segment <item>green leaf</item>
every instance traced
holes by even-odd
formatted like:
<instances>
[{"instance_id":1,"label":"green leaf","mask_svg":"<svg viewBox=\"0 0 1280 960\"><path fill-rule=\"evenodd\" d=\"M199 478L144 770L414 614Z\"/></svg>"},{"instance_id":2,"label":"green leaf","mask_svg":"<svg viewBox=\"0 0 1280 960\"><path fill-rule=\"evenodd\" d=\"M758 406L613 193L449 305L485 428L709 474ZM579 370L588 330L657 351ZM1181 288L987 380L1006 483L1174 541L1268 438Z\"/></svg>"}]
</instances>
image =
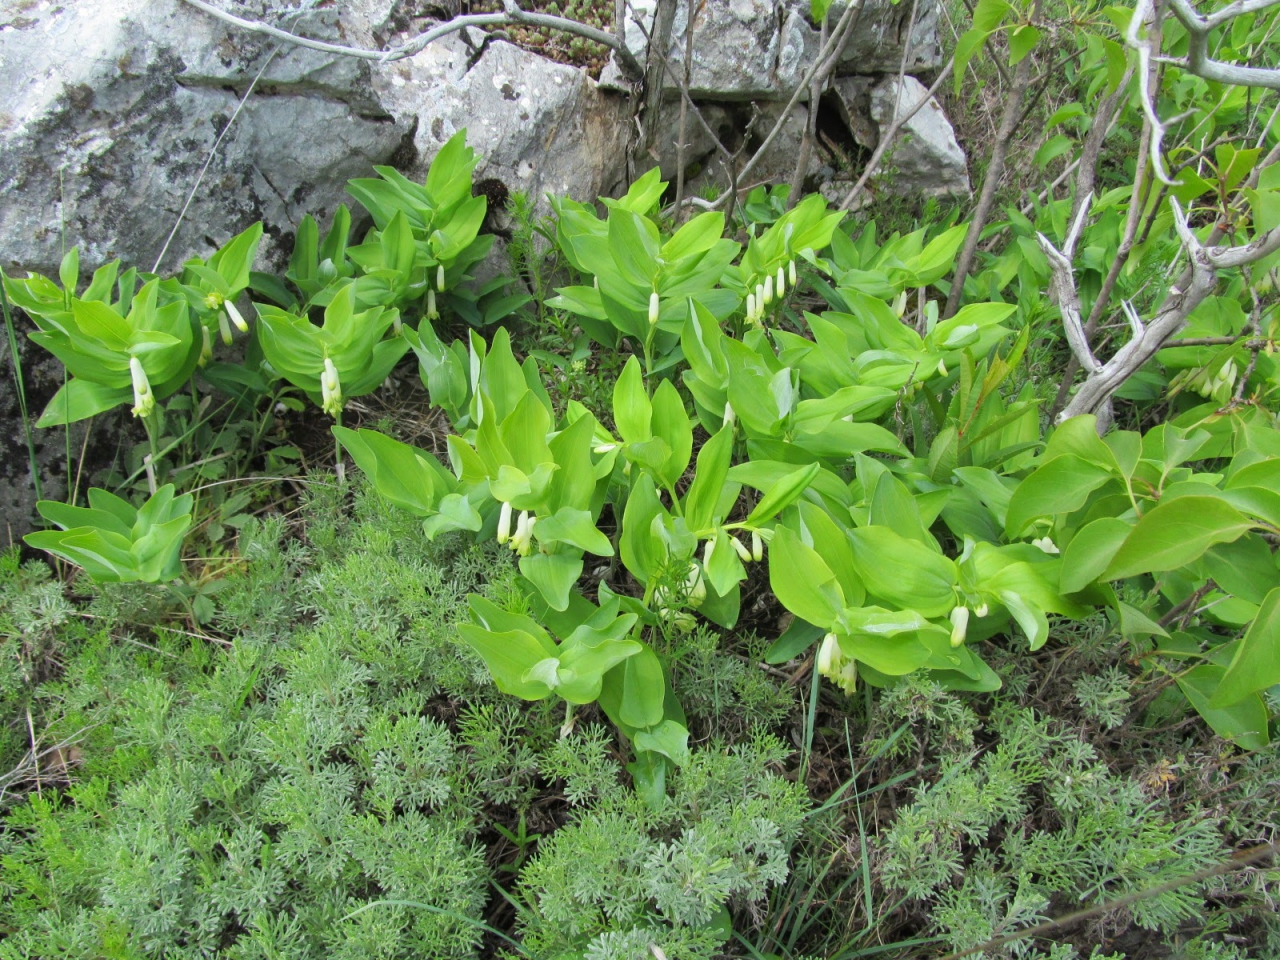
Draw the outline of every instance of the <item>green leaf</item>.
<instances>
[{"instance_id":1,"label":"green leaf","mask_svg":"<svg viewBox=\"0 0 1280 960\"><path fill-rule=\"evenodd\" d=\"M434 459L431 454L368 429L358 431L335 425L330 428L335 437L350 454L358 466L370 479L378 493L398 506L418 516L429 516L435 513L436 486L440 471L438 467L433 470L427 459Z\"/></svg>"},{"instance_id":2,"label":"green leaf","mask_svg":"<svg viewBox=\"0 0 1280 960\"><path fill-rule=\"evenodd\" d=\"M1010 58L1010 65L1016 65L1029 54L1039 41L1042 33L1034 26L1030 24L1023 24L1014 28L1009 36Z\"/></svg>"},{"instance_id":3,"label":"green leaf","mask_svg":"<svg viewBox=\"0 0 1280 960\"><path fill-rule=\"evenodd\" d=\"M698 454L694 479L685 498L684 515L690 530L695 532L710 529L716 518L716 509L725 486L733 448L733 429L728 425L719 431L704 444Z\"/></svg>"},{"instance_id":4,"label":"green leaf","mask_svg":"<svg viewBox=\"0 0 1280 960\"><path fill-rule=\"evenodd\" d=\"M1005 531L1012 538L1020 537L1032 520L1073 511L1083 506L1090 494L1113 477L1110 470L1073 454L1067 454L1048 461L1020 483L1012 495L1006 515Z\"/></svg>"},{"instance_id":5,"label":"green leaf","mask_svg":"<svg viewBox=\"0 0 1280 960\"><path fill-rule=\"evenodd\" d=\"M849 538L852 544L856 572L870 594L902 608L915 610L927 618L946 616L954 605L954 586L958 580L954 562L919 542L907 539L885 527L863 527L849 531Z\"/></svg>"},{"instance_id":6,"label":"green leaf","mask_svg":"<svg viewBox=\"0 0 1280 960\"><path fill-rule=\"evenodd\" d=\"M730 542L732 535L723 529L719 529L716 533L712 555L705 569L706 574L711 586L718 595L723 596L729 593L746 575L742 562L735 548Z\"/></svg>"},{"instance_id":7,"label":"green leaf","mask_svg":"<svg viewBox=\"0 0 1280 960\"><path fill-rule=\"evenodd\" d=\"M642 442L651 438L652 405L645 391L640 363L634 355L627 362L614 387L613 396L614 419L623 440L628 443Z\"/></svg>"},{"instance_id":8,"label":"green leaf","mask_svg":"<svg viewBox=\"0 0 1280 960\"><path fill-rule=\"evenodd\" d=\"M1230 504L1211 496L1188 495L1157 505L1140 519L1114 557L1103 575L1107 580L1123 579L1144 573L1174 570L1196 560L1212 545L1235 540L1251 528L1252 523Z\"/></svg>"},{"instance_id":9,"label":"green leaf","mask_svg":"<svg viewBox=\"0 0 1280 960\"><path fill-rule=\"evenodd\" d=\"M565 506L550 517L540 518L534 526L534 536L542 543L549 545L558 541L568 543L580 549L602 557L612 557L614 552L612 545L607 537L597 529L588 511Z\"/></svg>"},{"instance_id":10,"label":"green leaf","mask_svg":"<svg viewBox=\"0 0 1280 960\"><path fill-rule=\"evenodd\" d=\"M460 530L475 532L480 530L483 524L482 518L466 496L458 493L451 493L442 498L437 507L439 513L424 520L423 526L424 532L428 539L432 539L441 533Z\"/></svg>"},{"instance_id":11,"label":"green leaf","mask_svg":"<svg viewBox=\"0 0 1280 960\"><path fill-rule=\"evenodd\" d=\"M1262 698L1254 693L1232 706L1219 708L1211 705L1211 699L1220 686L1228 669L1216 664L1202 664L1176 677L1178 686L1191 704L1216 734L1248 750L1258 750L1267 746L1269 739L1267 728L1268 712Z\"/></svg>"},{"instance_id":12,"label":"green leaf","mask_svg":"<svg viewBox=\"0 0 1280 960\"><path fill-rule=\"evenodd\" d=\"M44 428L75 423L132 401L132 391L130 387L111 387L72 377L52 398L36 423L37 427Z\"/></svg>"},{"instance_id":13,"label":"green leaf","mask_svg":"<svg viewBox=\"0 0 1280 960\"><path fill-rule=\"evenodd\" d=\"M624 723L637 728L653 727L662 721L666 684L661 664L653 650L645 644L640 651L623 662L622 693L619 714Z\"/></svg>"},{"instance_id":14,"label":"green leaf","mask_svg":"<svg viewBox=\"0 0 1280 960\"><path fill-rule=\"evenodd\" d=\"M771 519L799 498L821 470L821 465L815 462L786 475L773 485L748 516L745 522L748 527L757 527Z\"/></svg>"},{"instance_id":15,"label":"green leaf","mask_svg":"<svg viewBox=\"0 0 1280 960\"><path fill-rule=\"evenodd\" d=\"M646 474L636 481L628 498L623 515L622 531L619 543L619 553L625 567L639 582L647 584L656 574L666 560L667 551L663 542L653 534L653 525L665 512L657 496L653 479Z\"/></svg>"},{"instance_id":16,"label":"green leaf","mask_svg":"<svg viewBox=\"0 0 1280 960\"><path fill-rule=\"evenodd\" d=\"M531 633L520 630L493 632L473 624L458 624L459 635L484 661L501 692L535 702L551 695L551 688L541 681L524 679L526 674L534 665L547 658L547 651Z\"/></svg>"},{"instance_id":17,"label":"green leaf","mask_svg":"<svg viewBox=\"0 0 1280 960\"><path fill-rule=\"evenodd\" d=\"M769 664L778 664L787 662L798 656L824 635L825 630L796 616L787 628L767 649L764 656L765 662Z\"/></svg>"},{"instance_id":18,"label":"green leaf","mask_svg":"<svg viewBox=\"0 0 1280 960\"><path fill-rule=\"evenodd\" d=\"M681 724L673 720L667 719L651 729L639 731L633 739L633 745L637 751L654 752L668 758L679 766L687 764L689 759L688 742L688 730Z\"/></svg>"},{"instance_id":19,"label":"green leaf","mask_svg":"<svg viewBox=\"0 0 1280 960\"><path fill-rule=\"evenodd\" d=\"M1245 701L1249 696L1280 683L1280 587L1275 587L1266 595L1225 673L1210 699L1210 706L1215 709L1230 707Z\"/></svg>"},{"instance_id":20,"label":"green leaf","mask_svg":"<svg viewBox=\"0 0 1280 960\"><path fill-rule=\"evenodd\" d=\"M674 487L687 468L692 454L693 436L692 427L679 393L670 381L663 380L653 395L651 429L656 437L660 437L666 444L670 452L659 469L659 475L667 486Z\"/></svg>"},{"instance_id":21,"label":"green leaf","mask_svg":"<svg viewBox=\"0 0 1280 960\"><path fill-rule=\"evenodd\" d=\"M1060 580L1060 588L1063 593L1076 593L1100 578L1134 527L1131 523L1114 517L1103 517L1088 524L1079 530L1067 546L1062 556Z\"/></svg>"},{"instance_id":22,"label":"green leaf","mask_svg":"<svg viewBox=\"0 0 1280 960\"><path fill-rule=\"evenodd\" d=\"M583 561L582 556L569 553L548 554L539 552L520 558L519 567L522 574L534 584L552 609L559 611L565 610L569 604L570 592L582 573Z\"/></svg>"},{"instance_id":23,"label":"green leaf","mask_svg":"<svg viewBox=\"0 0 1280 960\"><path fill-rule=\"evenodd\" d=\"M845 606L845 599L834 574L817 553L801 541L799 537L786 527L777 527L769 549L769 568L770 584L776 596L786 609L802 619L825 629L831 629Z\"/></svg>"},{"instance_id":24,"label":"green leaf","mask_svg":"<svg viewBox=\"0 0 1280 960\"><path fill-rule=\"evenodd\" d=\"M973 18L974 28L990 32L995 30L1014 10L1013 6L1005 0L980 0L974 9Z\"/></svg>"},{"instance_id":25,"label":"green leaf","mask_svg":"<svg viewBox=\"0 0 1280 960\"><path fill-rule=\"evenodd\" d=\"M1045 612L1027 598L1012 591L1002 591L999 595L1000 602L1004 604L1027 636L1031 650L1038 650L1048 640L1049 628Z\"/></svg>"}]
</instances>

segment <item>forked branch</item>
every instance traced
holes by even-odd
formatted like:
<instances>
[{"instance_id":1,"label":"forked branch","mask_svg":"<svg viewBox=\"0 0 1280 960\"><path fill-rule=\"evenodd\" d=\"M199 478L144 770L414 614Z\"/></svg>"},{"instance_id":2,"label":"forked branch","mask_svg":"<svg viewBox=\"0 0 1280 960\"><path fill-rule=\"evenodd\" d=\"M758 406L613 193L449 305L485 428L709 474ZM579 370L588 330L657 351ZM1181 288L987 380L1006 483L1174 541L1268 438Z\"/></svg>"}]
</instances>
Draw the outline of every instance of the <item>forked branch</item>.
<instances>
[{"instance_id":1,"label":"forked branch","mask_svg":"<svg viewBox=\"0 0 1280 960\"><path fill-rule=\"evenodd\" d=\"M1216 289L1218 269L1238 269L1280 250L1280 227L1276 227L1241 246L1203 246L1194 235L1178 202L1170 199L1175 225L1189 263L1186 271L1150 320L1144 323L1130 304L1123 304L1132 330L1132 338L1104 364L1098 361L1089 346L1080 317L1080 307L1070 259L1084 219L1079 216L1060 252L1042 233L1038 239L1052 266L1051 295L1059 307L1073 354L1087 373L1086 379L1058 416L1058 422L1082 414L1098 414L1100 427L1108 419L1110 399L1118 388L1158 352L1185 326L1191 313ZM1088 210L1088 204L1081 204L1081 211Z\"/></svg>"}]
</instances>

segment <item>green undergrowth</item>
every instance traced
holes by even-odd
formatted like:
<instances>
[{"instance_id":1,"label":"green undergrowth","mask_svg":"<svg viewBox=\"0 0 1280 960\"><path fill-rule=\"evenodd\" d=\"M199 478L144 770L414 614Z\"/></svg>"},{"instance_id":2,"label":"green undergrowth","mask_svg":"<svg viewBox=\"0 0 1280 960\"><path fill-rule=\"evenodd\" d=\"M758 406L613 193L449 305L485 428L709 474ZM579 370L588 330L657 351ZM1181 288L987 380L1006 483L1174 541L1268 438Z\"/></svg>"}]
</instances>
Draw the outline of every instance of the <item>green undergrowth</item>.
<instances>
[{"instance_id":1,"label":"green undergrowth","mask_svg":"<svg viewBox=\"0 0 1280 960\"><path fill-rule=\"evenodd\" d=\"M517 610L522 602L508 557L449 538L428 545L378 499L359 493L350 515L331 486L318 486L300 526L275 518L244 527L239 564L224 575L208 637L175 625L160 589L79 582L71 600L44 564L6 554L0 588L1 683L6 797L0 841L0 957L469 957L494 948L550 956L576 945L626 957L627 944L670 944L670 956L712 956L731 903L755 902L786 875L788 856L807 803L801 790L776 774L789 751L745 719L761 698L759 679L725 672L706 651L689 656L716 684L705 718L743 734L735 743L709 743L675 779L672 802L659 814L647 810L624 780L614 740L588 718L561 739L561 716L540 705L519 709L495 690L482 663L453 638L470 590ZM24 766L29 718L41 745L62 744L33 768ZM491 917L496 904L518 903L517 921Z\"/></svg>"},{"instance_id":2,"label":"green undergrowth","mask_svg":"<svg viewBox=\"0 0 1280 960\"><path fill-rule=\"evenodd\" d=\"M1275 837L1280 768L1274 751L1243 754L1179 714L1152 731L1162 701L1124 672L1123 642L1094 622L1051 662L990 652L1006 686L1000 695L955 694L916 676L874 698L824 691L811 711L809 684L755 668L764 643L750 633L723 638L700 626L673 650L673 679L696 739L690 763L673 773L666 804L653 810L629 784L625 746L593 706L570 723L546 702L520 705L497 692L482 662L455 638L471 591L517 613L527 604L506 551L417 536L413 521L360 488L314 477L299 517L268 516L242 527L236 558L218 574L213 621L194 631L177 602L158 587L59 582L44 563L4 554L0 585L0 779L0 957L436 958L494 956L641 960L657 948L669 958L931 956L968 948L1079 907L1097 906L1218 864L1231 850ZM1272 957L1280 946L1273 869L1179 886L1053 935L985 954L1022 957Z\"/></svg>"}]
</instances>

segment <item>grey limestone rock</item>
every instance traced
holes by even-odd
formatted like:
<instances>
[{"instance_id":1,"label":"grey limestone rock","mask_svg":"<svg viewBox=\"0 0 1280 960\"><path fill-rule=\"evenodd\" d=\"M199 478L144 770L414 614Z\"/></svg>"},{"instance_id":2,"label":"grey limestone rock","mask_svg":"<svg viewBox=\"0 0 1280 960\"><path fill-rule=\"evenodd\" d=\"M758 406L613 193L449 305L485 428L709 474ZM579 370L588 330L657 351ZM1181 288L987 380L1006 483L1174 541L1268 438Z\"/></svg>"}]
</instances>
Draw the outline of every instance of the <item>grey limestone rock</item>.
<instances>
[{"instance_id":1,"label":"grey limestone rock","mask_svg":"<svg viewBox=\"0 0 1280 960\"><path fill-rule=\"evenodd\" d=\"M967 195L970 190L966 156L957 141L952 127L935 98L931 98L899 129L892 146L885 151L880 168L887 174L882 180L885 189L892 194L907 196L936 196ZM875 81L865 78L844 78L837 81L834 88L843 118L860 144L871 151L878 145L881 134L893 121L894 117L905 114L929 92L916 78L888 76Z\"/></svg>"}]
</instances>

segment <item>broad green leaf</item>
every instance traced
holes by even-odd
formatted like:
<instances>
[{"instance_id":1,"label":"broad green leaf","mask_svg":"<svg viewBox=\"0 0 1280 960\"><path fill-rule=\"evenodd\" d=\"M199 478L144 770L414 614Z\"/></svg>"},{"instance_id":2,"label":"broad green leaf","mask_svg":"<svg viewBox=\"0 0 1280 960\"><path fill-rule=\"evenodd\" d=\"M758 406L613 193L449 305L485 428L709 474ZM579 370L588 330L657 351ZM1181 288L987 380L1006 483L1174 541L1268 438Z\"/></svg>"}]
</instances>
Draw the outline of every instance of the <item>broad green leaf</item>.
<instances>
[{"instance_id":1,"label":"broad green leaf","mask_svg":"<svg viewBox=\"0 0 1280 960\"><path fill-rule=\"evenodd\" d=\"M1012 538L1020 537L1033 519L1071 512L1083 506L1089 495L1113 477L1111 470L1072 454L1067 454L1050 460L1021 482L1011 497L1006 516L1005 531Z\"/></svg>"},{"instance_id":2,"label":"broad green leaf","mask_svg":"<svg viewBox=\"0 0 1280 960\"><path fill-rule=\"evenodd\" d=\"M1280 683L1280 586L1270 590L1261 604L1255 618L1248 628L1233 658L1210 700L1210 704L1214 709L1235 706L1254 694Z\"/></svg>"},{"instance_id":3,"label":"broad green leaf","mask_svg":"<svg viewBox=\"0 0 1280 960\"><path fill-rule=\"evenodd\" d=\"M953 562L927 546L905 538L885 527L862 527L850 531L849 538L852 544L855 569L869 594L905 609L913 609L926 618L946 616L954 605L953 588L957 581L957 572Z\"/></svg>"},{"instance_id":4,"label":"broad green leaf","mask_svg":"<svg viewBox=\"0 0 1280 960\"><path fill-rule=\"evenodd\" d=\"M716 535L710 561L705 566L705 572L711 586L718 595L724 596L746 577L745 569L735 547L731 542L733 535L723 529L718 529Z\"/></svg>"},{"instance_id":5,"label":"broad green leaf","mask_svg":"<svg viewBox=\"0 0 1280 960\"><path fill-rule=\"evenodd\" d=\"M431 454L371 430L354 430L333 424L331 431L370 480L379 494L404 509L417 516L427 516L435 513L436 486L438 474L427 461Z\"/></svg>"},{"instance_id":6,"label":"broad green leaf","mask_svg":"<svg viewBox=\"0 0 1280 960\"><path fill-rule=\"evenodd\" d=\"M930 657L930 650L913 634L885 635L874 635L864 634L837 634L839 646L846 655L889 676L901 676L910 673L926 663Z\"/></svg>"},{"instance_id":7,"label":"broad green leaf","mask_svg":"<svg viewBox=\"0 0 1280 960\"><path fill-rule=\"evenodd\" d=\"M814 550L806 545L789 528L777 527L769 551L769 568L770 584L775 594L786 609L804 620L830 630L845 606L845 599L833 573Z\"/></svg>"},{"instance_id":8,"label":"broad green leaf","mask_svg":"<svg viewBox=\"0 0 1280 960\"><path fill-rule=\"evenodd\" d=\"M817 462L798 469L782 478L768 490L748 516L745 522L748 527L757 527L767 522L798 499L820 471L821 467Z\"/></svg>"},{"instance_id":9,"label":"broad green leaf","mask_svg":"<svg viewBox=\"0 0 1280 960\"><path fill-rule=\"evenodd\" d=\"M1206 552L1203 559L1204 570L1223 591L1254 604L1261 604L1269 593L1280 584L1280 573L1277 569L1274 557L1266 541L1260 535L1248 534L1231 543L1215 545Z\"/></svg>"},{"instance_id":10,"label":"broad green leaf","mask_svg":"<svg viewBox=\"0 0 1280 960\"><path fill-rule=\"evenodd\" d=\"M655 727L637 732L633 740L633 745L637 751L646 751L658 753L680 766L687 764L689 758L688 741L688 731L682 724L667 718Z\"/></svg>"},{"instance_id":11,"label":"broad green leaf","mask_svg":"<svg viewBox=\"0 0 1280 960\"><path fill-rule=\"evenodd\" d=\"M652 405L645 391L640 364L634 354L627 362L614 386L613 397L614 419L623 440L628 443L641 442L649 439L652 435L651 429Z\"/></svg>"},{"instance_id":12,"label":"broad green leaf","mask_svg":"<svg viewBox=\"0 0 1280 960\"><path fill-rule=\"evenodd\" d=\"M1031 650L1038 650L1048 640L1049 628L1045 612L1029 599L1011 591L1004 591L998 594L1000 602L1004 604L1027 636Z\"/></svg>"},{"instance_id":13,"label":"broad green leaf","mask_svg":"<svg viewBox=\"0 0 1280 960\"><path fill-rule=\"evenodd\" d=\"M1015 65L1027 56L1039 41L1041 34L1037 28L1030 24L1023 24L1014 28L1009 36L1010 58L1010 64Z\"/></svg>"},{"instance_id":14,"label":"broad green leaf","mask_svg":"<svg viewBox=\"0 0 1280 960\"><path fill-rule=\"evenodd\" d=\"M475 532L481 529L483 521L479 513L464 494L452 493L443 497L438 505L438 513L425 519L423 523L424 532L428 539L433 539L441 533L460 530Z\"/></svg>"},{"instance_id":15,"label":"broad green leaf","mask_svg":"<svg viewBox=\"0 0 1280 960\"><path fill-rule=\"evenodd\" d=\"M83 420L132 401L132 387L111 387L72 377L51 399L35 425L41 428L61 426Z\"/></svg>"},{"instance_id":16,"label":"broad green leaf","mask_svg":"<svg viewBox=\"0 0 1280 960\"><path fill-rule=\"evenodd\" d=\"M519 559L519 567L522 574L536 586L550 607L558 611L565 610L569 604L570 592L583 572L582 556L567 552L552 554L537 552Z\"/></svg>"},{"instance_id":17,"label":"broad green leaf","mask_svg":"<svg viewBox=\"0 0 1280 960\"><path fill-rule=\"evenodd\" d=\"M698 454L694 479L685 498L684 516L691 531L702 531L711 527L715 519L715 513L728 473L733 446L733 426L725 426L705 443Z\"/></svg>"},{"instance_id":18,"label":"broad green leaf","mask_svg":"<svg viewBox=\"0 0 1280 960\"><path fill-rule=\"evenodd\" d=\"M693 437L692 426L678 392L671 382L663 380L655 391L652 406L651 429L655 436L664 440L669 450L668 457L659 469L663 480L669 487L674 487L687 468L692 454Z\"/></svg>"},{"instance_id":19,"label":"broad green leaf","mask_svg":"<svg viewBox=\"0 0 1280 960\"><path fill-rule=\"evenodd\" d=\"M1103 575L1107 580L1123 579L1145 573L1173 570L1195 561L1212 545L1233 541L1249 530L1252 525L1248 519L1231 505L1216 497L1189 495L1156 506L1140 519L1114 557Z\"/></svg>"},{"instance_id":20,"label":"broad green leaf","mask_svg":"<svg viewBox=\"0 0 1280 960\"><path fill-rule=\"evenodd\" d=\"M1211 707L1211 700L1221 685L1228 668L1210 663L1199 665L1177 676L1177 684L1190 703L1216 734L1248 750L1258 750L1267 746L1269 739L1267 727L1269 714L1262 698L1255 692L1231 707Z\"/></svg>"},{"instance_id":21,"label":"broad green leaf","mask_svg":"<svg viewBox=\"0 0 1280 960\"><path fill-rule=\"evenodd\" d=\"M788 662L798 656L824 635L825 630L796 616L787 628L766 650L764 657L766 663L777 664Z\"/></svg>"},{"instance_id":22,"label":"broad green leaf","mask_svg":"<svg viewBox=\"0 0 1280 960\"><path fill-rule=\"evenodd\" d=\"M527 700L534 701L543 699L551 694L551 689L540 681L524 679L527 672L547 656L546 651L534 636L522 630L493 632L473 624L458 624L459 635L484 660L500 691Z\"/></svg>"},{"instance_id":23,"label":"broad green leaf","mask_svg":"<svg viewBox=\"0 0 1280 960\"><path fill-rule=\"evenodd\" d=\"M1088 524L1078 531L1062 553L1060 588L1063 593L1077 593L1098 579L1107 568L1133 528L1132 523L1113 517L1103 517Z\"/></svg>"},{"instance_id":24,"label":"broad green leaf","mask_svg":"<svg viewBox=\"0 0 1280 960\"><path fill-rule=\"evenodd\" d=\"M653 650L645 644L640 651L623 662L622 693L619 711L622 721L633 727L642 728L655 726L662 721L666 684L661 664Z\"/></svg>"},{"instance_id":25,"label":"broad green leaf","mask_svg":"<svg viewBox=\"0 0 1280 960\"><path fill-rule=\"evenodd\" d=\"M802 540L812 544L814 550L834 575L847 605L852 606L861 606L865 600L866 590L857 572L851 544L845 528L835 521L826 511L811 503L801 502L798 509L801 521Z\"/></svg>"},{"instance_id":26,"label":"broad green leaf","mask_svg":"<svg viewBox=\"0 0 1280 960\"><path fill-rule=\"evenodd\" d=\"M568 543L580 549L602 557L613 557L613 548L608 538L596 528L588 511L565 506L550 517L540 518L534 526L534 536L539 542L549 545L558 541Z\"/></svg>"},{"instance_id":27,"label":"broad green leaf","mask_svg":"<svg viewBox=\"0 0 1280 960\"><path fill-rule=\"evenodd\" d=\"M665 512L657 496L653 479L646 474L636 481L627 500L623 515L622 531L619 543L619 553L625 567L640 583L646 584L656 575L666 559L667 551L663 542L652 534L653 525Z\"/></svg>"}]
</instances>

